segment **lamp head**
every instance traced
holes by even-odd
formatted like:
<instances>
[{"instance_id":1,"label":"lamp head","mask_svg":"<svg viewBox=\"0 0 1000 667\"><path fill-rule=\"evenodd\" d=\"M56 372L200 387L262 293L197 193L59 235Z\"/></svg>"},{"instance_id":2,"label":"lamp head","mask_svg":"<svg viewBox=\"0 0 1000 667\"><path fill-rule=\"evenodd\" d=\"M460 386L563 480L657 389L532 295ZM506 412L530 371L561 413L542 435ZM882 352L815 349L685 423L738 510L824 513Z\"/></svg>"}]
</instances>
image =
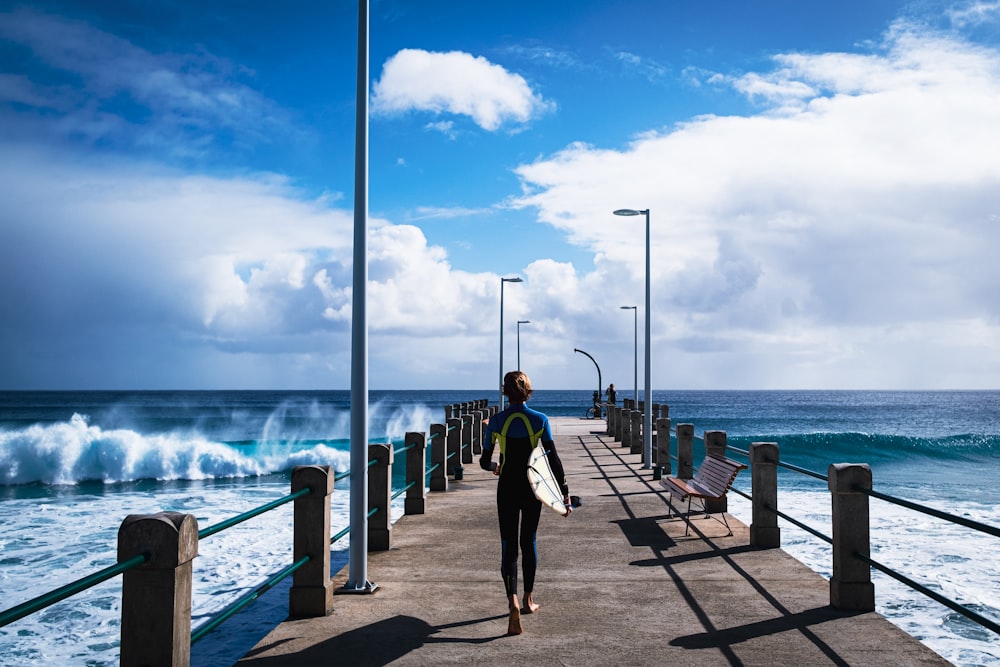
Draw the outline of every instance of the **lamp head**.
<instances>
[{"instance_id":1,"label":"lamp head","mask_svg":"<svg viewBox=\"0 0 1000 667\"><path fill-rule=\"evenodd\" d=\"M636 216L642 214L643 212L638 210L632 209L618 209L613 212L614 215L621 216Z\"/></svg>"},{"instance_id":2,"label":"lamp head","mask_svg":"<svg viewBox=\"0 0 1000 667\"><path fill-rule=\"evenodd\" d=\"M516 276L512 278L501 278L502 283L503 282L515 282L519 283L524 281L518 276Z\"/></svg>"},{"instance_id":3,"label":"lamp head","mask_svg":"<svg viewBox=\"0 0 1000 667\"><path fill-rule=\"evenodd\" d=\"M620 309L632 309L634 310L638 307L636 306L620 306Z\"/></svg>"}]
</instances>

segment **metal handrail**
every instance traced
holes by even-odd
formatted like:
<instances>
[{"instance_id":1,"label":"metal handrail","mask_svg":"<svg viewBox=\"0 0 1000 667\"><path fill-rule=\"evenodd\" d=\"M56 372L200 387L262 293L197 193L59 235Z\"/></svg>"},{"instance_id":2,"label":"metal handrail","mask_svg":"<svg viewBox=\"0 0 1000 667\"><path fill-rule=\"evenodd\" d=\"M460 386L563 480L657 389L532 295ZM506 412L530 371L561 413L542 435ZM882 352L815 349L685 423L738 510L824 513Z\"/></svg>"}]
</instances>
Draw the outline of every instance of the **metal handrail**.
<instances>
[{"instance_id":1,"label":"metal handrail","mask_svg":"<svg viewBox=\"0 0 1000 667\"><path fill-rule=\"evenodd\" d=\"M397 498L410 488L416 485L416 481L411 481L391 495L390 499L393 500L397 499Z\"/></svg>"},{"instance_id":2,"label":"metal handrail","mask_svg":"<svg viewBox=\"0 0 1000 667\"><path fill-rule=\"evenodd\" d=\"M332 537L330 541L331 545L348 534L350 531L350 526L347 526ZM379 510L379 507L372 508L367 514L365 518L370 518L376 514Z\"/></svg>"},{"instance_id":3,"label":"metal handrail","mask_svg":"<svg viewBox=\"0 0 1000 667\"><path fill-rule=\"evenodd\" d=\"M236 601L191 633L190 644L194 644L243 608L258 598L265 592L282 581L312 559L312 556L307 555L285 568L241 598Z\"/></svg>"},{"instance_id":4,"label":"metal handrail","mask_svg":"<svg viewBox=\"0 0 1000 667\"><path fill-rule=\"evenodd\" d=\"M1000 624L975 612L960 604L951 600L907 577L859 552L853 552L853 556L863 561L887 575L944 605L963 616L1000 635Z\"/></svg>"},{"instance_id":5,"label":"metal handrail","mask_svg":"<svg viewBox=\"0 0 1000 667\"><path fill-rule=\"evenodd\" d=\"M964 526L1000 538L1000 528L928 507L873 490L854 486L855 490L876 498L931 516Z\"/></svg>"},{"instance_id":6,"label":"metal handrail","mask_svg":"<svg viewBox=\"0 0 1000 667\"><path fill-rule=\"evenodd\" d=\"M199 531L198 536L199 540L203 539L235 525L269 511L303 496L310 494L312 490L309 486L287 495L281 498L241 514Z\"/></svg>"},{"instance_id":7,"label":"metal handrail","mask_svg":"<svg viewBox=\"0 0 1000 667\"><path fill-rule=\"evenodd\" d=\"M151 553L145 552L129 559L103 569L11 608L0 613L0 628L63 600L69 597L106 581L124 572L147 563L151 558Z\"/></svg>"}]
</instances>

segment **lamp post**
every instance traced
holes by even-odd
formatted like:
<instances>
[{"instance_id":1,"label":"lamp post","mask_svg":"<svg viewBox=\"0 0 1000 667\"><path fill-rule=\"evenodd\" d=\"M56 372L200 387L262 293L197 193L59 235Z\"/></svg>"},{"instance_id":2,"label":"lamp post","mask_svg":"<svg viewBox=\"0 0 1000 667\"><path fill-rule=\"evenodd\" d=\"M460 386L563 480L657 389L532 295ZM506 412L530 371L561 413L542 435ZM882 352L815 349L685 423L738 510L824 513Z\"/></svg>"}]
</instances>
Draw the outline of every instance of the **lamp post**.
<instances>
[{"instance_id":1,"label":"lamp post","mask_svg":"<svg viewBox=\"0 0 1000 667\"><path fill-rule=\"evenodd\" d=\"M601 373L600 368L593 356L581 349L574 348L574 352L583 354L589 358L594 364L598 374L598 382L597 386L598 388L596 394L599 399L602 384Z\"/></svg>"},{"instance_id":2,"label":"lamp post","mask_svg":"<svg viewBox=\"0 0 1000 667\"><path fill-rule=\"evenodd\" d=\"M524 320L518 320L517 325L517 370L520 370L520 325L530 323L530 321Z\"/></svg>"},{"instance_id":3,"label":"lamp post","mask_svg":"<svg viewBox=\"0 0 1000 667\"><path fill-rule=\"evenodd\" d=\"M349 575L342 591L349 593L373 593L378 586L367 580L368 484L368 351L367 283L368 277L367 243L369 203L368 195L369 29L369 0L359 0L357 54L354 220L354 244L352 316L350 459L350 522Z\"/></svg>"},{"instance_id":4,"label":"lamp post","mask_svg":"<svg viewBox=\"0 0 1000 667\"><path fill-rule=\"evenodd\" d=\"M499 385L500 389L499 408L502 410L504 406L503 385L504 368L503 363L503 355L504 351L503 342L503 313L504 291L504 283L508 282L517 283L523 282L520 277L516 276L511 278L501 278L500 307L500 342L499 365Z\"/></svg>"},{"instance_id":5,"label":"lamp post","mask_svg":"<svg viewBox=\"0 0 1000 667\"><path fill-rule=\"evenodd\" d=\"M640 210L630 209L620 209L613 211L614 215L623 216L632 216L645 215L645 351L644 365L645 377L644 401L645 401L643 433L643 468L651 469L652 449L652 417L651 384L651 328L650 305L650 213L649 209Z\"/></svg>"},{"instance_id":6,"label":"lamp post","mask_svg":"<svg viewBox=\"0 0 1000 667\"><path fill-rule=\"evenodd\" d=\"M638 347L637 342L637 306L620 306L621 309L626 310L630 309L634 311L634 379L633 383L634 391L634 402L638 405L638 385L637 362Z\"/></svg>"}]
</instances>

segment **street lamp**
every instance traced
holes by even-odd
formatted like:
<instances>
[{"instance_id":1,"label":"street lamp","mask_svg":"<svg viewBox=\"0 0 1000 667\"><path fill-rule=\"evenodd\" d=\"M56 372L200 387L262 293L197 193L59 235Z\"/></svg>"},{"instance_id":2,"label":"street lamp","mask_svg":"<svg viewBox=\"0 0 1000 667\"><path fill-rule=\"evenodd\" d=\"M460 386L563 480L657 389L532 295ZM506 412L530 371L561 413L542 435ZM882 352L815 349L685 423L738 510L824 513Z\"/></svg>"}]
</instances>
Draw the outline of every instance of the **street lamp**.
<instances>
[{"instance_id":1,"label":"street lamp","mask_svg":"<svg viewBox=\"0 0 1000 667\"><path fill-rule=\"evenodd\" d=\"M499 366L499 381L500 391L499 406L502 411L504 406L503 385L504 368L503 361L503 355L504 351L503 344L503 312L504 290L504 283L508 282L517 283L524 282L520 277L515 276L511 278L501 278L500 321L500 343Z\"/></svg>"},{"instance_id":2,"label":"street lamp","mask_svg":"<svg viewBox=\"0 0 1000 667\"><path fill-rule=\"evenodd\" d=\"M574 348L574 352L583 354L589 358L594 364L598 374L597 392L596 390L595 394L595 404L599 401L602 384L601 373L600 368L593 356L581 349Z\"/></svg>"},{"instance_id":3,"label":"street lamp","mask_svg":"<svg viewBox=\"0 0 1000 667\"><path fill-rule=\"evenodd\" d=\"M623 216L632 216L645 215L645 351L644 367L645 373L645 382L644 397L645 403L643 433L643 468L651 468L652 448L651 357L650 278L650 209L639 210L631 209L619 209L614 211L614 215Z\"/></svg>"},{"instance_id":4,"label":"street lamp","mask_svg":"<svg viewBox=\"0 0 1000 667\"><path fill-rule=\"evenodd\" d=\"M637 342L637 306L620 306L621 309L625 310L632 309L634 312L634 380L633 384L634 390L634 402L638 405L638 391L637 358L638 351Z\"/></svg>"},{"instance_id":5,"label":"street lamp","mask_svg":"<svg viewBox=\"0 0 1000 667\"><path fill-rule=\"evenodd\" d=\"M524 320L518 320L517 325L517 370L520 370L520 325L530 323L530 321Z\"/></svg>"}]
</instances>

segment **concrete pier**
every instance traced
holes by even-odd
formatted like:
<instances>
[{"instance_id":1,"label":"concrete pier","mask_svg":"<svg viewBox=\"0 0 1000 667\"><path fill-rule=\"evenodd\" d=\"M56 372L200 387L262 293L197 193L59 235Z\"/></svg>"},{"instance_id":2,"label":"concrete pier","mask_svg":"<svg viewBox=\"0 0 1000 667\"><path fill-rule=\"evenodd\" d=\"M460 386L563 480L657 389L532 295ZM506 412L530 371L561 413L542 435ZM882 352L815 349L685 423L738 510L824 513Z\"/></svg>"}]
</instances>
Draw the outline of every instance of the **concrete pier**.
<instances>
[{"instance_id":1,"label":"concrete pier","mask_svg":"<svg viewBox=\"0 0 1000 667\"><path fill-rule=\"evenodd\" d=\"M731 537L718 521L698 515L688 538L682 519L667 520L666 492L641 467L640 457L614 442L602 420L552 418L557 445L573 495L581 495L585 504L566 519L544 510L538 537L539 565L535 593L540 612L523 617L524 635L508 636L506 600L499 572L500 550L495 504L496 478L473 465L465 467L463 479L449 482L448 491L428 495L426 514L404 516L394 524L391 550L369 554L368 577L380 587L373 595L336 595L329 616L282 622L237 664L245 666L378 665L516 665L531 661L540 665L608 666L613 665L948 665L947 661L874 612L837 611L830 606L830 583L779 549L752 549L748 528L730 515ZM347 568L334 576L334 590L342 587Z\"/></svg>"}]
</instances>

